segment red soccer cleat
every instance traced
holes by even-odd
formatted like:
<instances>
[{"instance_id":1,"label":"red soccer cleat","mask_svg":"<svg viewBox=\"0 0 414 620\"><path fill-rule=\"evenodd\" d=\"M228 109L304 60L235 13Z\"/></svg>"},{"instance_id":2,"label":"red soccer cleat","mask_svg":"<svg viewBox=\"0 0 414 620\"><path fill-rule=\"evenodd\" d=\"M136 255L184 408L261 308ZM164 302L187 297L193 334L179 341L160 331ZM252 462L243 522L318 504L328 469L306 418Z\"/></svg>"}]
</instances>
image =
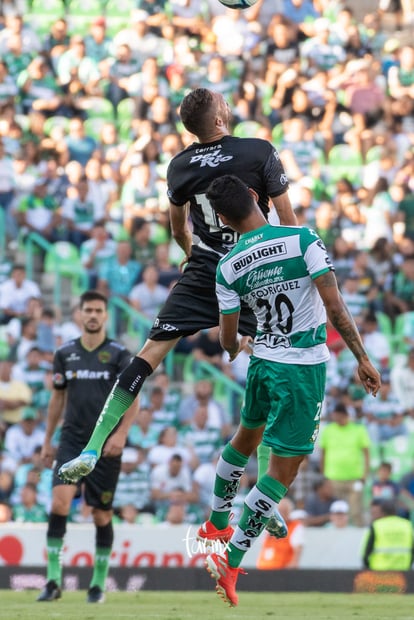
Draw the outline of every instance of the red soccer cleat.
<instances>
[{"instance_id":1,"label":"red soccer cleat","mask_svg":"<svg viewBox=\"0 0 414 620\"><path fill-rule=\"evenodd\" d=\"M228 603L230 607L235 607L238 603L238 596L236 592L236 587L237 579L239 574L247 574L241 567L233 568L228 565L227 554L221 555L213 553L207 557L205 563L208 571L212 577L216 579L216 590L218 595L222 598L224 602Z\"/></svg>"},{"instance_id":2,"label":"red soccer cleat","mask_svg":"<svg viewBox=\"0 0 414 620\"><path fill-rule=\"evenodd\" d=\"M208 520L201 525L198 530L197 535L197 539L204 542L208 544L209 541L219 541L225 543L229 541L232 535L234 530L230 525L223 529L219 529L214 526L212 522Z\"/></svg>"}]
</instances>

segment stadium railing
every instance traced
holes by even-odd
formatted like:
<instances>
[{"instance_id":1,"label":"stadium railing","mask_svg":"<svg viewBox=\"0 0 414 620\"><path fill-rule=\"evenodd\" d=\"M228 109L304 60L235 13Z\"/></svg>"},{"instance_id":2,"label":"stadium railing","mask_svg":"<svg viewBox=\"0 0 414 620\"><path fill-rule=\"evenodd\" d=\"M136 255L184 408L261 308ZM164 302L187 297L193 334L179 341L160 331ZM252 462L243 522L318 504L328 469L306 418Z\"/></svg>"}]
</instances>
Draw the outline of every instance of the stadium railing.
<instances>
[{"instance_id":1,"label":"stadium railing","mask_svg":"<svg viewBox=\"0 0 414 620\"><path fill-rule=\"evenodd\" d=\"M26 271L28 279L34 279L34 273L35 257L38 257L39 251L44 254L44 259L43 272L53 274L53 303L58 308L62 307L65 281L70 281L70 298L73 295L78 296L88 288L88 275L81 265L78 254L74 254L66 251L66 248L73 245L66 242L61 242L51 243L39 234L35 232L30 232L24 240L24 247L26 258Z\"/></svg>"},{"instance_id":2,"label":"stadium railing","mask_svg":"<svg viewBox=\"0 0 414 620\"><path fill-rule=\"evenodd\" d=\"M138 350L143 346L148 336L149 331L152 326L152 321L143 314L134 308L123 299L117 296L109 297L108 305L109 315L108 333L111 337L115 338L119 336L119 323L125 322L125 330L131 341L136 345ZM174 361L172 351L167 356L165 363L166 370L169 375L172 376Z\"/></svg>"},{"instance_id":3,"label":"stadium railing","mask_svg":"<svg viewBox=\"0 0 414 620\"><path fill-rule=\"evenodd\" d=\"M204 361L195 361L190 352L184 356L187 358L186 369L181 380L188 382L193 382L205 378L213 381L215 397L227 407L230 412L234 409L235 403L241 401L244 393L244 388L230 378L214 366ZM109 315L108 334L114 338L119 337L119 321L124 321L127 338L136 345L138 350L142 347L148 336L149 331L153 322L130 305L123 299L117 296L112 296L108 303ZM183 355L171 351L164 361L165 372L173 379L176 375L176 366L181 365Z\"/></svg>"}]
</instances>

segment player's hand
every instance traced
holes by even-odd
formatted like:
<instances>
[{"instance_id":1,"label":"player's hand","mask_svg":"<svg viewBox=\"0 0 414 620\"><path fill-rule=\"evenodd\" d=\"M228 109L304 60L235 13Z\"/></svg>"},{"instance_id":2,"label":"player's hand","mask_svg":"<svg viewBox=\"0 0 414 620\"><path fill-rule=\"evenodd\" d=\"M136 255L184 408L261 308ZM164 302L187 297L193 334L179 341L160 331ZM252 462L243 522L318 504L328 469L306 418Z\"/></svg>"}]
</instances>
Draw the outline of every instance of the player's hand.
<instances>
[{"instance_id":1,"label":"player's hand","mask_svg":"<svg viewBox=\"0 0 414 620\"><path fill-rule=\"evenodd\" d=\"M181 273L184 271L186 266L188 262L190 257L187 254L182 260L179 265L179 269Z\"/></svg>"},{"instance_id":2,"label":"player's hand","mask_svg":"<svg viewBox=\"0 0 414 620\"><path fill-rule=\"evenodd\" d=\"M118 433L116 432L108 438L103 448L102 455L105 457L116 457L122 454L126 442L126 438L124 434Z\"/></svg>"},{"instance_id":3,"label":"player's hand","mask_svg":"<svg viewBox=\"0 0 414 620\"><path fill-rule=\"evenodd\" d=\"M377 370L371 363L369 360L364 359L359 363L358 368L358 374L366 392L371 393L375 398L381 385L381 379L380 374Z\"/></svg>"},{"instance_id":4,"label":"player's hand","mask_svg":"<svg viewBox=\"0 0 414 620\"><path fill-rule=\"evenodd\" d=\"M55 456L55 449L49 444L51 443L44 443L42 447L40 455L42 463L43 463L46 468L52 468L53 463Z\"/></svg>"}]
</instances>

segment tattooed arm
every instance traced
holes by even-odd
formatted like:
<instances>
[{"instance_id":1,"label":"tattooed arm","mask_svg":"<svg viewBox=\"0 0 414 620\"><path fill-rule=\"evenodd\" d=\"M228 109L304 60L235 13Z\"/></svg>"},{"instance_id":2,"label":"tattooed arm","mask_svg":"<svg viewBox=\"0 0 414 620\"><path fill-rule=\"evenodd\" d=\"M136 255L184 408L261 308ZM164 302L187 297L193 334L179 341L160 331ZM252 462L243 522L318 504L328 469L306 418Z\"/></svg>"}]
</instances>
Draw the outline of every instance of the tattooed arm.
<instances>
[{"instance_id":1,"label":"tattooed arm","mask_svg":"<svg viewBox=\"0 0 414 620\"><path fill-rule=\"evenodd\" d=\"M367 393L372 393L375 397L381 384L380 374L372 364L365 349L361 338L353 318L348 309L339 291L335 275L333 272L328 272L316 278L314 281L317 288L326 308L327 313L334 327L340 334L348 347L355 357L358 363L358 373L361 380Z\"/></svg>"}]
</instances>

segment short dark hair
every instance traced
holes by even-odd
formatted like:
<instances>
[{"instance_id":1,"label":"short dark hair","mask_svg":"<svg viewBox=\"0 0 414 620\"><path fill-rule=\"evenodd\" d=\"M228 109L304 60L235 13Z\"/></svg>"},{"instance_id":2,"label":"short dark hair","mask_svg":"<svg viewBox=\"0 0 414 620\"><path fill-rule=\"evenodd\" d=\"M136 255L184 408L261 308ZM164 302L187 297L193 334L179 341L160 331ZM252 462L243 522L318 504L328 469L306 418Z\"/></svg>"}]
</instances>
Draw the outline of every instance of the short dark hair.
<instances>
[{"instance_id":1,"label":"short dark hair","mask_svg":"<svg viewBox=\"0 0 414 620\"><path fill-rule=\"evenodd\" d=\"M349 415L349 412L345 404L340 402L336 404L332 411L334 413L338 413L342 414Z\"/></svg>"},{"instance_id":2,"label":"short dark hair","mask_svg":"<svg viewBox=\"0 0 414 620\"><path fill-rule=\"evenodd\" d=\"M213 111L212 102L213 104L213 93L209 89L203 88L197 88L186 95L183 100L180 107L180 114L181 120L188 131L196 136L201 131L205 123L206 116Z\"/></svg>"},{"instance_id":3,"label":"short dark hair","mask_svg":"<svg viewBox=\"0 0 414 620\"><path fill-rule=\"evenodd\" d=\"M394 502L389 500L385 500L380 498L374 498L371 503L371 506L378 506L381 510L384 515L387 516L395 515L396 513L396 507Z\"/></svg>"},{"instance_id":4,"label":"short dark hair","mask_svg":"<svg viewBox=\"0 0 414 620\"><path fill-rule=\"evenodd\" d=\"M254 207L254 201L253 196L249 193L248 188L237 176L231 175L224 175L212 181L207 189L206 196L214 210L218 213L223 215L233 222L237 223L245 219L252 211Z\"/></svg>"},{"instance_id":5,"label":"short dark hair","mask_svg":"<svg viewBox=\"0 0 414 620\"><path fill-rule=\"evenodd\" d=\"M80 307L81 309L85 303L93 301L102 301L105 305L106 308L108 304L108 302L107 297L98 291L94 290L89 290L85 292L80 296L79 308Z\"/></svg>"}]
</instances>

